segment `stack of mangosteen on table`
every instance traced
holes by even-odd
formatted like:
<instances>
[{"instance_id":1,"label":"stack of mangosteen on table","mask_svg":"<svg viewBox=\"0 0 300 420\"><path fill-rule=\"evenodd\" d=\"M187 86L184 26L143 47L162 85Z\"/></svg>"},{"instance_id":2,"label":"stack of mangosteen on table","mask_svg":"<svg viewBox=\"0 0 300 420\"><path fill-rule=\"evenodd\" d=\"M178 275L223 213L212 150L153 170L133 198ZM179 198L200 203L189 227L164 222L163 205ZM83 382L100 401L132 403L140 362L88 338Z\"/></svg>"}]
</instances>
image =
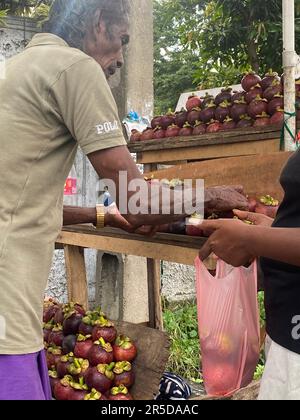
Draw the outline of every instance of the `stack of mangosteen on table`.
<instances>
[{"instance_id":1,"label":"stack of mangosteen on table","mask_svg":"<svg viewBox=\"0 0 300 420\"><path fill-rule=\"evenodd\" d=\"M171 110L165 115L156 116L151 122L151 126L142 132L133 129L130 141L135 142L151 140L160 140L166 138L196 136L223 131L229 131L237 129L245 129L270 126L276 126L280 129L284 122L284 105L283 88L284 76L280 76L271 70L262 78L252 70L244 76L241 82L242 91L233 92L231 88L225 88L215 97L207 93L203 98L196 95L190 96L185 107L179 112L175 113ZM297 119L300 120L300 78L296 83L296 99Z\"/></svg>"},{"instance_id":2,"label":"stack of mangosteen on table","mask_svg":"<svg viewBox=\"0 0 300 420\"><path fill-rule=\"evenodd\" d=\"M54 300L45 300L43 317L44 325L44 338L47 363L53 396L56 400L133 400L129 389L134 385L135 379L133 364L137 354L137 347L129 337L119 335L113 323L107 319L103 312L99 309L87 313L81 305L72 303L63 305Z\"/></svg>"}]
</instances>

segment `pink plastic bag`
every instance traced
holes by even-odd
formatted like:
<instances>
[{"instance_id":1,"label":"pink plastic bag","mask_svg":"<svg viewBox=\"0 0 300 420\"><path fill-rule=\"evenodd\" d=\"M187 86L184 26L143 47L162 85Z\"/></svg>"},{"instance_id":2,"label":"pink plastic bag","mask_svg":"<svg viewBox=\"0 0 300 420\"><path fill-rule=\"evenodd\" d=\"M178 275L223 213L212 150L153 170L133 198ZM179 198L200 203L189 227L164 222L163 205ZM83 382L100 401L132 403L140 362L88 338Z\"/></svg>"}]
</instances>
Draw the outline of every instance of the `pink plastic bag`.
<instances>
[{"instance_id":1,"label":"pink plastic bag","mask_svg":"<svg viewBox=\"0 0 300 420\"><path fill-rule=\"evenodd\" d=\"M212 276L198 257L195 262L197 275L196 280L199 330L201 349L204 384L208 395L214 396L229 395L251 383L260 356L260 332L257 293L257 262L253 263L249 268L234 268L219 260L217 266L216 278Z\"/></svg>"}]
</instances>

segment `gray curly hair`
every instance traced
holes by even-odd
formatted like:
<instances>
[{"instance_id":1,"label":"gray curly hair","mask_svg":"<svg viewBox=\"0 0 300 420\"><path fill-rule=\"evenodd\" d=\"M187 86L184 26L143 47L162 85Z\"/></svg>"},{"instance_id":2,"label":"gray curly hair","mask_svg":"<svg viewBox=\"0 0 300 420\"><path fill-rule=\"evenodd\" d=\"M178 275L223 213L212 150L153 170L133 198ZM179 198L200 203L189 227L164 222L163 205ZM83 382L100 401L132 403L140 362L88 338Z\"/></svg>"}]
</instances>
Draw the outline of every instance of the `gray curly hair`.
<instances>
[{"instance_id":1,"label":"gray curly hair","mask_svg":"<svg viewBox=\"0 0 300 420\"><path fill-rule=\"evenodd\" d=\"M83 40L87 30L92 23L94 15L97 10L101 10L103 20L105 21L108 35L112 37L112 26L129 21L130 4L130 0L54 0L50 11L48 20L43 25L43 31L52 33L57 35L64 39L71 47L82 49Z\"/></svg>"}]
</instances>

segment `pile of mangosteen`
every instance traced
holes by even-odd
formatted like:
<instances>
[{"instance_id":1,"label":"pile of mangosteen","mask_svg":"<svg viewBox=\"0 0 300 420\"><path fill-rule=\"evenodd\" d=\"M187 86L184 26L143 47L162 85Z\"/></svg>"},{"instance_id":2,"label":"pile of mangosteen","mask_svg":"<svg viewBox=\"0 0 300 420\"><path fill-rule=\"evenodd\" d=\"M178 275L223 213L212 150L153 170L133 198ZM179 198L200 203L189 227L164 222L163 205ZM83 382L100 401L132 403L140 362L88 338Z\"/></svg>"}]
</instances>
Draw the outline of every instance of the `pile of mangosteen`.
<instances>
[{"instance_id":1,"label":"pile of mangosteen","mask_svg":"<svg viewBox=\"0 0 300 420\"><path fill-rule=\"evenodd\" d=\"M133 341L127 336L119 335L113 323L109 321L100 308L87 313L81 305L72 303L63 305L54 300L45 300L43 313L44 331L44 339L46 356L53 397L58 400L132 400L129 390L136 381L132 364L137 356L137 348Z\"/></svg>"},{"instance_id":2,"label":"pile of mangosteen","mask_svg":"<svg viewBox=\"0 0 300 420\"><path fill-rule=\"evenodd\" d=\"M269 126L270 125L281 127L284 122L284 103L283 90L284 76L281 77L276 73L271 70L262 78L252 70L244 76L241 82L243 90L238 92L228 88L223 89L216 97L212 96L207 93L205 97L199 97L195 95L190 96L185 107L179 112L175 113L170 110L166 115L156 116L151 122L151 126L142 132L133 129L130 141L133 142L178 137L193 136L237 129L245 129ZM297 119L300 120L300 79L296 81L296 97Z\"/></svg>"}]
</instances>

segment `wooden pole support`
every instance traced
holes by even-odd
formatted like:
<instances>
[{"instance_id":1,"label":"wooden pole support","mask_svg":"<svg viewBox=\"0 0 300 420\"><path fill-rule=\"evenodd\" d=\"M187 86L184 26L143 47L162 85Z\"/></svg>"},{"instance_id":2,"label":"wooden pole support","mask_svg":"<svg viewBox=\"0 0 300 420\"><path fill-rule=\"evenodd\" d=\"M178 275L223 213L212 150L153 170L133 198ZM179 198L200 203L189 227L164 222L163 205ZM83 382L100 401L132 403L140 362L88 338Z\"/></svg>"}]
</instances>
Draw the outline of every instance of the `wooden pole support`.
<instances>
[{"instance_id":1,"label":"wooden pole support","mask_svg":"<svg viewBox=\"0 0 300 420\"><path fill-rule=\"evenodd\" d=\"M78 246L64 245L66 271L67 281L68 297L69 301L75 302L83 305L86 310L88 310L88 291L86 274L86 270L84 258L84 249Z\"/></svg>"},{"instance_id":2,"label":"wooden pole support","mask_svg":"<svg viewBox=\"0 0 300 420\"><path fill-rule=\"evenodd\" d=\"M163 329L162 304L161 297L161 270L160 261L152 259L147 259L148 286L149 312L149 326L162 331Z\"/></svg>"}]
</instances>

